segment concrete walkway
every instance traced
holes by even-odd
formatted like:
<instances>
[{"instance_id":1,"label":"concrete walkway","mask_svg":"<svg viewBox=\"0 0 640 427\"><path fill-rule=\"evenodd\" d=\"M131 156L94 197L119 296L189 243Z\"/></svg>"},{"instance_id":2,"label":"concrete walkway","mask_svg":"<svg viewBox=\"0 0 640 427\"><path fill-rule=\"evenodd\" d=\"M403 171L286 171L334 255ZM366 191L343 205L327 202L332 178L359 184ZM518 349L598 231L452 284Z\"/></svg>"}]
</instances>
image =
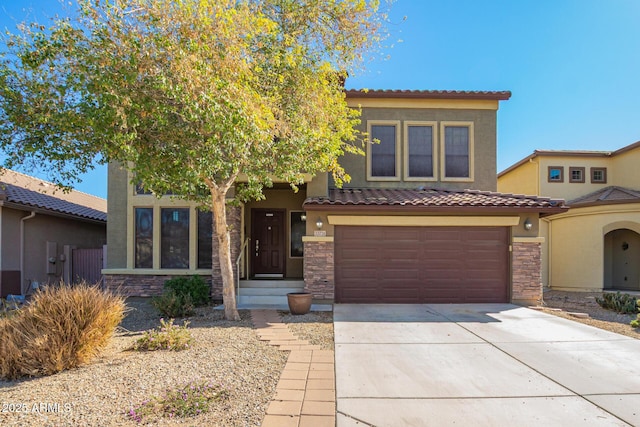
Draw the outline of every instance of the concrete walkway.
<instances>
[{"instance_id":1,"label":"concrete walkway","mask_svg":"<svg viewBox=\"0 0 640 427\"><path fill-rule=\"evenodd\" d=\"M464 305L338 305L334 305L337 411L337 426L439 426L462 425L485 426L615 426L640 425L640 372L638 368L640 341L540 312L508 304Z\"/></svg>"},{"instance_id":2,"label":"concrete walkway","mask_svg":"<svg viewBox=\"0 0 640 427\"><path fill-rule=\"evenodd\" d=\"M323 350L319 347L297 338L282 321L276 310L251 310L251 316L260 340L266 341L284 351L291 351L277 386L275 398L268 407L261 427L335 427L335 383L334 352L330 350Z\"/></svg>"}]
</instances>

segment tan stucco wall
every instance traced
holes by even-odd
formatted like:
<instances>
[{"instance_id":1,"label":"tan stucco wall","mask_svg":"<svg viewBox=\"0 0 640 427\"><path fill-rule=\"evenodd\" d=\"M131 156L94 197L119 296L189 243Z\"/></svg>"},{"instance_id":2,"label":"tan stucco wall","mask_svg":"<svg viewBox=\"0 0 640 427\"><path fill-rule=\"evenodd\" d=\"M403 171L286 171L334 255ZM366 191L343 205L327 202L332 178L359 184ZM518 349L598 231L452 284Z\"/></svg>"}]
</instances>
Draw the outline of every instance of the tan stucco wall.
<instances>
[{"instance_id":1,"label":"tan stucco wall","mask_svg":"<svg viewBox=\"0 0 640 427\"><path fill-rule=\"evenodd\" d=\"M326 231L326 236L335 236L335 227L332 223L338 219L342 223L348 221L350 225L372 225L365 222L372 221L377 225L400 226L433 226L437 227L456 226L503 226L508 223L516 223L511 228L511 237L534 238L539 237L539 228L538 213L530 213L495 215L490 215L478 213L456 214L452 212L446 213L421 213L415 211L403 214L384 212L359 212L355 210L346 212L322 210L309 210L307 214L307 236L313 236L318 229L315 223L319 217L322 221L322 231ZM524 224L527 219L532 225L531 230L525 230ZM354 218L350 222L349 218Z\"/></svg>"},{"instance_id":2,"label":"tan stucco wall","mask_svg":"<svg viewBox=\"0 0 640 427\"><path fill-rule=\"evenodd\" d=\"M438 122L436 143L438 147L438 154L441 139L439 123L447 121L474 122L474 182L409 181L366 181L366 157L347 153L338 161L351 176L351 182L343 186L347 188L365 188L369 187L392 188L416 188L420 186L444 188L449 189L477 189L495 191L497 187L496 172L496 110L446 109L388 108L362 108L361 123L358 128L361 132L367 132L367 120L395 120L400 121L398 129L400 133L401 152L404 139L404 121L433 121ZM438 176L440 166L435 172ZM331 180L329 186L334 186Z\"/></svg>"},{"instance_id":3,"label":"tan stucco wall","mask_svg":"<svg viewBox=\"0 0 640 427\"><path fill-rule=\"evenodd\" d=\"M127 264L127 200L129 188L128 184L127 173L119 164L110 163L108 169L108 197L107 201L108 211L107 234L107 268L126 268Z\"/></svg>"},{"instance_id":4,"label":"tan stucco wall","mask_svg":"<svg viewBox=\"0 0 640 427\"><path fill-rule=\"evenodd\" d=\"M549 222L542 217L539 222L539 234L544 240L541 244L541 275L543 287L549 287L549 271L550 267L549 248Z\"/></svg>"},{"instance_id":5,"label":"tan stucco wall","mask_svg":"<svg viewBox=\"0 0 640 427\"><path fill-rule=\"evenodd\" d=\"M532 159L532 160L509 172L499 177L497 183L497 191L504 193L532 195L539 195L538 164L537 159Z\"/></svg>"},{"instance_id":6,"label":"tan stucco wall","mask_svg":"<svg viewBox=\"0 0 640 427\"><path fill-rule=\"evenodd\" d=\"M286 251L287 255L285 260L286 266L286 277L291 278L303 278L303 258L291 258L289 249L290 245L289 235L290 225L290 211L303 211L302 205L306 197L306 191L304 188L295 193L290 189L268 189L264 191L266 199L261 201L256 201L245 204L244 213L244 224L242 236L242 242L247 238L252 238L251 233L252 228L251 213L252 209L286 209L286 222L285 226L287 231Z\"/></svg>"},{"instance_id":7,"label":"tan stucco wall","mask_svg":"<svg viewBox=\"0 0 640 427\"><path fill-rule=\"evenodd\" d=\"M623 204L571 209L568 213L554 216L549 218L548 230L542 229L548 242L548 249L547 254L550 260L547 270L548 284L552 289L564 289L582 291L599 291L603 289L605 271L604 264L604 237L607 232L619 228L630 228L640 232L640 204Z\"/></svg>"},{"instance_id":8,"label":"tan stucco wall","mask_svg":"<svg viewBox=\"0 0 640 427\"><path fill-rule=\"evenodd\" d=\"M613 171L612 165L609 158L601 157L555 157L541 156L537 158L540 165L540 195L545 197L560 198L568 201L612 185L617 185L610 175ZM592 184L590 178L590 167L607 167L607 183L601 184ZM564 166L564 182L560 183L547 181L548 166ZM571 183L569 177L569 167L585 167L585 183Z\"/></svg>"},{"instance_id":9,"label":"tan stucco wall","mask_svg":"<svg viewBox=\"0 0 640 427\"><path fill-rule=\"evenodd\" d=\"M611 159L611 167L608 168L608 173L611 178L608 185L615 185L633 189L640 190L640 147L618 155L617 155Z\"/></svg>"},{"instance_id":10,"label":"tan stucco wall","mask_svg":"<svg viewBox=\"0 0 640 427\"><path fill-rule=\"evenodd\" d=\"M64 264L69 261L59 261L65 245L74 246L78 248L102 248L106 241L106 228L104 224L92 224L69 219L37 214L35 217L24 222L25 238L25 267L23 276L26 287L31 279L41 283L56 282L62 278ZM47 275L47 242L56 242L56 256L55 273ZM14 250L18 252L19 243L17 243ZM19 220L16 225L19 230Z\"/></svg>"},{"instance_id":11,"label":"tan stucco wall","mask_svg":"<svg viewBox=\"0 0 640 427\"><path fill-rule=\"evenodd\" d=\"M29 216L29 212L26 212L3 207L1 213L2 230L1 231L2 254L1 261L1 270L20 270L20 219L25 216Z\"/></svg>"}]
</instances>

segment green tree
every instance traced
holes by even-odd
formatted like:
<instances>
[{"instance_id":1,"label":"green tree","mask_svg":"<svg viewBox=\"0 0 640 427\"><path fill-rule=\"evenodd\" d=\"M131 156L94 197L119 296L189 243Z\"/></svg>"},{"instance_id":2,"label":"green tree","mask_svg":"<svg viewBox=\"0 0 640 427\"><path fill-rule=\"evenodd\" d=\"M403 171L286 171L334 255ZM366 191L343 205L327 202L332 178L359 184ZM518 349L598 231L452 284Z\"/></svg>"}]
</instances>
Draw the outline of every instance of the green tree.
<instances>
[{"instance_id":1,"label":"green tree","mask_svg":"<svg viewBox=\"0 0 640 427\"><path fill-rule=\"evenodd\" d=\"M60 185L73 185L79 172L90 170L96 162L120 162L147 189L160 196L170 191L211 209L218 243L226 318L238 319L225 206L231 194L236 202L262 198L262 189L277 178L295 185L303 182L303 174L330 170L338 183L349 178L336 160L346 152L361 152L354 125L358 123L359 112L347 107L342 85L347 73L362 64L363 55L378 45L384 16L378 12L378 0L79 0L77 15L54 19L48 28L37 24L23 25L17 33L8 35L0 66L0 146L6 155L5 167L49 164L49 177Z\"/></svg>"}]
</instances>

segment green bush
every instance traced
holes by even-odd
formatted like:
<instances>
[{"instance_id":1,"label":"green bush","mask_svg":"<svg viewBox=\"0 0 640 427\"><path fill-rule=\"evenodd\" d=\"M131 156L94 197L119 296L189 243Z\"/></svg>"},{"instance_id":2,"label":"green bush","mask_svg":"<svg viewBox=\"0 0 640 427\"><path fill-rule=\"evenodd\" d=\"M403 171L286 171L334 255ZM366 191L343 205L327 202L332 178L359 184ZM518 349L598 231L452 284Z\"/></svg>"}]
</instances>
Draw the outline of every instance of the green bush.
<instances>
[{"instance_id":1,"label":"green bush","mask_svg":"<svg viewBox=\"0 0 640 427\"><path fill-rule=\"evenodd\" d=\"M630 325L635 328L639 328L640 326L640 300L638 300L637 303L637 310L639 313L636 318L630 322Z\"/></svg>"},{"instance_id":2,"label":"green bush","mask_svg":"<svg viewBox=\"0 0 640 427\"><path fill-rule=\"evenodd\" d=\"M49 375L84 364L94 357L107 345L117 326L123 318L126 306L123 298L84 283L72 287L65 285L43 288L34 294L30 302L11 316L0 320L0 378L11 380L17 378Z\"/></svg>"},{"instance_id":3,"label":"green bush","mask_svg":"<svg viewBox=\"0 0 640 427\"><path fill-rule=\"evenodd\" d=\"M154 297L152 300L152 304L163 316L171 318L184 317L189 316L194 314L194 305L191 296L179 294L172 290L170 290L158 297Z\"/></svg>"},{"instance_id":4,"label":"green bush","mask_svg":"<svg viewBox=\"0 0 640 427\"><path fill-rule=\"evenodd\" d=\"M167 323L164 319L160 319L161 326L159 328L150 330L144 333L143 336L136 341L133 346L133 350L146 350L151 351L163 349L168 350L179 351L188 348L193 339L190 333L187 329L189 322L185 322L183 326L174 325L174 319L170 319Z\"/></svg>"},{"instance_id":5,"label":"green bush","mask_svg":"<svg viewBox=\"0 0 640 427\"><path fill-rule=\"evenodd\" d=\"M621 314L633 314L638 313L638 303L636 298L628 294L622 294L619 292L614 293L604 293L602 298L596 298L596 302L605 309L609 309Z\"/></svg>"},{"instance_id":6,"label":"green bush","mask_svg":"<svg viewBox=\"0 0 640 427\"><path fill-rule=\"evenodd\" d=\"M197 307L208 304L210 297L210 291L209 287L203 279L199 276L193 276L191 277L178 277L168 280L164 284L165 290L172 290L179 296L185 296L189 295L194 306Z\"/></svg>"},{"instance_id":7,"label":"green bush","mask_svg":"<svg viewBox=\"0 0 640 427\"><path fill-rule=\"evenodd\" d=\"M205 382L193 382L185 385L179 388L168 390L163 397L153 397L136 407L129 410L127 414L130 418L139 423L155 420L159 417L180 418L196 416L201 413L206 412L210 409L211 403L222 399L228 397L228 392L220 386Z\"/></svg>"}]
</instances>

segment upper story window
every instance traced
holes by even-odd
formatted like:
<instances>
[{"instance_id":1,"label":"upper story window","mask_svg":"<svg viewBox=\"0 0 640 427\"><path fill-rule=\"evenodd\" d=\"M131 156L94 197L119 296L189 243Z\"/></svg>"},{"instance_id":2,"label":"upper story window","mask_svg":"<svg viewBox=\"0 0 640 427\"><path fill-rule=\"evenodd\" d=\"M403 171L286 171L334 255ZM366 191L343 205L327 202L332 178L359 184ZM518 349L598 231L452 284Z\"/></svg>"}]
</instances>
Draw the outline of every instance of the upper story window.
<instances>
[{"instance_id":1,"label":"upper story window","mask_svg":"<svg viewBox=\"0 0 640 427\"><path fill-rule=\"evenodd\" d=\"M435 161L436 157L435 153L435 132L436 126L435 122L404 122L405 147L404 179L410 181L418 181L435 180Z\"/></svg>"},{"instance_id":2,"label":"upper story window","mask_svg":"<svg viewBox=\"0 0 640 427\"><path fill-rule=\"evenodd\" d=\"M583 167L571 167L569 168L569 172L570 182L573 183L584 183L585 181L585 168Z\"/></svg>"},{"instance_id":3,"label":"upper story window","mask_svg":"<svg viewBox=\"0 0 640 427\"><path fill-rule=\"evenodd\" d=\"M367 146L367 179L371 180L390 181L395 181L400 179L399 171L400 167L399 121L370 121L368 124L368 133L372 142Z\"/></svg>"},{"instance_id":4,"label":"upper story window","mask_svg":"<svg viewBox=\"0 0 640 427\"><path fill-rule=\"evenodd\" d=\"M591 183L594 183L603 184L607 182L607 169L602 167L593 167L590 169L591 177Z\"/></svg>"},{"instance_id":5,"label":"upper story window","mask_svg":"<svg viewBox=\"0 0 640 427\"><path fill-rule=\"evenodd\" d=\"M560 166L549 166L548 169L548 174L547 178L548 182L555 182L562 183L564 180L564 167Z\"/></svg>"},{"instance_id":6,"label":"upper story window","mask_svg":"<svg viewBox=\"0 0 640 427\"><path fill-rule=\"evenodd\" d=\"M473 181L473 123L469 122L441 122L441 158L443 166L442 171L442 181Z\"/></svg>"}]
</instances>

